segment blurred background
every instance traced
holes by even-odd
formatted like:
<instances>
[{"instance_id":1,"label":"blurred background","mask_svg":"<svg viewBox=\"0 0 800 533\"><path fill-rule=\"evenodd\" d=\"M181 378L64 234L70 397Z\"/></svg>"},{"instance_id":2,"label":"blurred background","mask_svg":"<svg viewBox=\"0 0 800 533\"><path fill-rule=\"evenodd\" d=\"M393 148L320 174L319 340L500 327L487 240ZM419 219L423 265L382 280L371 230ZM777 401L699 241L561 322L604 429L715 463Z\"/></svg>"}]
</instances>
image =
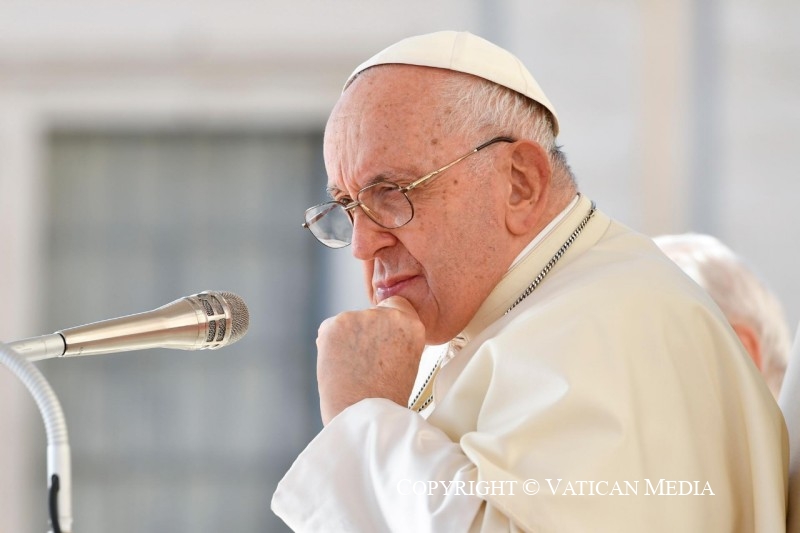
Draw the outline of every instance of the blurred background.
<instances>
[{"instance_id":1,"label":"blurred background","mask_svg":"<svg viewBox=\"0 0 800 533\"><path fill-rule=\"evenodd\" d=\"M359 62L404 36L443 29L469 30L508 48L526 62L560 113L562 143L583 189L606 212L648 235L694 231L714 234L747 259L781 299L793 331L800 317L800 228L792 214L800 194L800 4L794 0L459 0L385 2L298 0L291 2L73 0L67 3L7 0L0 3L0 235L0 340L16 340L94 321L148 310L206 289L236 292L248 303L252 319L248 336L231 347L211 352L150 351L36 363L60 398L67 419L72 449L75 532L285 532L268 507L276 483L319 428L314 341L319 321L341 309L364 306L359 270L347 251L327 251L300 227L303 209L325 198L321 143L324 123L346 77ZM0 533L39 533L47 529L44 428L32 398L11 373L0 367Z\"/></svg>"}]
</instances>

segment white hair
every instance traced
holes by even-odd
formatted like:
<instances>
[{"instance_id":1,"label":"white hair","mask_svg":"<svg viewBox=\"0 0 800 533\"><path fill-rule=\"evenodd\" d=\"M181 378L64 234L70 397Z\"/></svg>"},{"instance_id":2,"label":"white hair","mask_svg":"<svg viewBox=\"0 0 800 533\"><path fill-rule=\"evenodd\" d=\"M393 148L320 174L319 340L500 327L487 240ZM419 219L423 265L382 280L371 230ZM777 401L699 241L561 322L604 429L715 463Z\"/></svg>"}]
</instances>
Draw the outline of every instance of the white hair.
<instances>
[{"instance_id":1,"label":"white hair","mask_svg":"<svg viewBox=\"0 0 800 533\"><path fill-rule=\"evenodd\" d=\"M789 327L782 307L778 299L740 257L716 238L702 234L687 233L678 235L665 235L654 238L655 243L696 282L707 291L732 324L743 324L751 328L757 336L761 348L762 360L761 371L771 391L777 398L786 368L791 343Z\"/></svg>"},{"instance_id":2,"label":"white hair","mask_svg":"<svg viewBox=\"0 0 800 533\"><path fill-rule=\"evenodd\" d=\"M539 144L548 154L553 171L553 180L556 187L575 188L575 178L567 162L565 154L556 143L556 136L554 132L554 119L548 110L537 102L515 91L478 77L464 74L444 77L436 86L445 102L449 104L445 125L445 132L451 135L473 136L480 131L488 136L507 136L517 139L529 139Z\"/></svg>"}]
</instances>

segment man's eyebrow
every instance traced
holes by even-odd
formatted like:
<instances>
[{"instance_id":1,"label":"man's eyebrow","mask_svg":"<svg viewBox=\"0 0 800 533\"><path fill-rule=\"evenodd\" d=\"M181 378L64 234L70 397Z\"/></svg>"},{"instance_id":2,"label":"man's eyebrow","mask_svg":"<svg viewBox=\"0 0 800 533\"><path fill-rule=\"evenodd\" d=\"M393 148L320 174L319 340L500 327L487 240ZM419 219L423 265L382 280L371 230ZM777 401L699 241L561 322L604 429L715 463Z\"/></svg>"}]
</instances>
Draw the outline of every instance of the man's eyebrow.
<instances>
[{"instance_id":1,"label":"man's eyebrow","mask_svg":"<svg viewBox=\"0 0 800 533\"><path fill-rule=\"evenodd\" d=\"M337 187L333 186L329 186L325 188L328 195L331 199L335 199L337 194L340 194L342 191Z\"/></svg>"},{"instance_id":2,"label":"man's eyebrow","mask_svg":"<svg viewBox=\"0 0 800 533\"><path fill-rule=\"evenodd\" d=\"M399 173L385 172L376 176L361 186L361 189L368 187L377 183L386 182L388 181L394 183L404 180L409 180L408 176L404 176ZM331 185L326 188L327 193L332 199L336 197L337 194L349 196L349 193L340 189L336 186Z\"/></svg>"}]
</instances>

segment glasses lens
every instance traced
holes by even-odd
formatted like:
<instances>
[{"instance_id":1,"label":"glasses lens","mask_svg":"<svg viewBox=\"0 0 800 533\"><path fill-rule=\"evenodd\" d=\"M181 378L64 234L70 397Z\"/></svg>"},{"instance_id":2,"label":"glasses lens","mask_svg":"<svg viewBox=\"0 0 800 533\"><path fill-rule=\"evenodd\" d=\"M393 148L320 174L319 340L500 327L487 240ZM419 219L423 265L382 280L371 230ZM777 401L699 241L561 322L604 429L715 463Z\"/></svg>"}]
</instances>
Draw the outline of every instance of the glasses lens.
<instances>
[{"instance_id":1,"label":"glasses lens","mask_svg":"<svg viewBox=\"0 0 800 533\"><path fill-rule=\"evenodd\" d=\"M388 229L398 228L408 223L413 218L413 207L406 195L400 191L400 187L393 183L377 183L362 190L359 195L361 206L370 218L378 224Z\"/></svg>"},{"instance_id":2,"label":"glasses lens","mask_svg":"<svg viewBox=\"0 0 800 533\"><path fill-rule=\"evenodd\" d=\"M322 244L332 248L341 248L349 245L352 241L353 225L349 215L342 205L337 202L328 202L308 209L305 213L305 219L307 227Z\"/></svg>"}]
</instances>

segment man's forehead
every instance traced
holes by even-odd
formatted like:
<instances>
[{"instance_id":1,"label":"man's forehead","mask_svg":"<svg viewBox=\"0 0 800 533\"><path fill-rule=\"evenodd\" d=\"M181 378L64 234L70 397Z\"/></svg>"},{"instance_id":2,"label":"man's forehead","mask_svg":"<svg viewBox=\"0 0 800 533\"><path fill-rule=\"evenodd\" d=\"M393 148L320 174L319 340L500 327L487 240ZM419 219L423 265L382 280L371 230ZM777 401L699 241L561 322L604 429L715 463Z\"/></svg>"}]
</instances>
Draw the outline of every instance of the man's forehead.
<instances>
[{"instance_id":1,"label":"man's forehead","mask_svg":"<svg viewBox=\"0 0 800 533\"><path fill-rule=\"evenodd\" d=\"M421 94L416 88L408 87L401 91L390 88L386 90L376 89L361 90L358 86L354 86L351 93L343 97L332 113L326 126L325 137L326 149L339 150L352 143L361 144L366 143L373 147L391 141L393 145L401 145L412 139L416 141L421 137L429 138L437 135L439 110L435 96Z\"/></svg>"},{"instance_id":2,"label":"man's forehead","mask_svg":"<svg viewBox=\"0 0 800 533\"><path fill-rule=\"evenodd\" d=\"M397 108L407 108L416 109L423 105L435 102L440 96L437 90L443 80L464 75L439 69L405 65L381 65L370 69L360 74L342 95L333 110L332 116L339 114L346 116L354 110L375 110Z\"/></svg>"},{"instance_id":3,"label":"man's forehead","mask_svg":"<svg viewBox=\"0 0 800 533\"><path fill-rule=\"evenodd\" d=\"M326 128L326 144L336 147L344 143L363 140L388 138L402 141L413 139L415 143L420 140L432 139L440 135L440 131L446 115L452 110L452 104L444 95L435 82L443 76L460 75L456 73L447 73L439 69L402 65L385 65L370 69L354 81L337 103L330 116Z\"/></svg>"},{"instance_id":4,"label":"man's forehead","mask_svg":"<svg viewBox=\"0 0 800 533\"><path fill-rule=\"evenodd\" d=\"M342 96L330 116L326 128L324 142L324 154L329 177L328 190L352 193L376 181L393 181L401 184L412 181L439 162L438 156L451 140L455 151L462 145L457 140L443 134L444 116L451 104L442 101L442 97L432 83L435 78L450 75L463 76L459 73L449 73L438 69L406 65L382 65L367 70L355 80Z\"/></svg>"}]
</instances>

